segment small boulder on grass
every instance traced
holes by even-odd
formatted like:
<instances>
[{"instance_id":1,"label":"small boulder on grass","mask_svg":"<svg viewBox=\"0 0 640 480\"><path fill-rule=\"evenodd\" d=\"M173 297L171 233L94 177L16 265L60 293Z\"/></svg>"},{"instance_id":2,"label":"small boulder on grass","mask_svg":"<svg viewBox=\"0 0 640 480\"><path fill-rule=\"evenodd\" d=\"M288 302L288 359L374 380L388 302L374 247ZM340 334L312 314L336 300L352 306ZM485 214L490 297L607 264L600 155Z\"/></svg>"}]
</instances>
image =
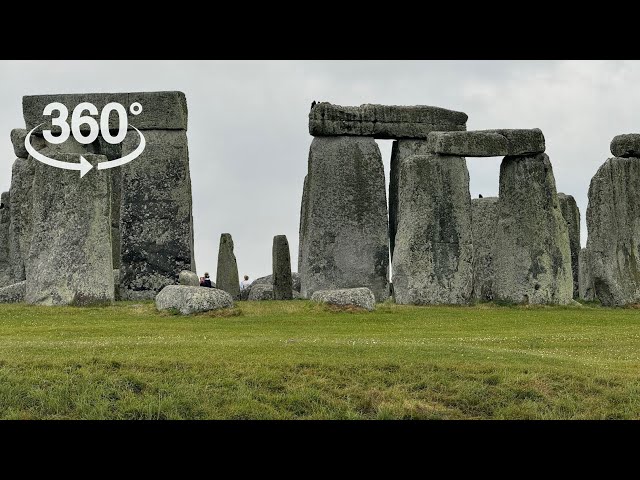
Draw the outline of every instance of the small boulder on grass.
<instances>
[{"instance_id":1,"label":"small boulder on grass","mask_svg":"<svg viewBox=\"0 0 640 480\"><path fill-rule=\"evenodd\" d=\"M155 302L157 310L177 310L183 315L227 308L232 308L234 305L233 300L230 294L224 291L213 288L204 288L192 286L176 285L168 285L161 290L156 297Z\"/></svg>"},{"instance_id":2,"label":"small boulder on grass","mask_svg":"<svg viewBox=\"0 0 640 480\"><path fill-rule=\"evenodd\" d=\"M341 289L331 290L320 290L313 293L311 297L311 301L333 305L342 306L356 306L371 311L375 310L375 297L373 293L369 288L362 287L360 288Z\"/></svg>"}]
</instances>

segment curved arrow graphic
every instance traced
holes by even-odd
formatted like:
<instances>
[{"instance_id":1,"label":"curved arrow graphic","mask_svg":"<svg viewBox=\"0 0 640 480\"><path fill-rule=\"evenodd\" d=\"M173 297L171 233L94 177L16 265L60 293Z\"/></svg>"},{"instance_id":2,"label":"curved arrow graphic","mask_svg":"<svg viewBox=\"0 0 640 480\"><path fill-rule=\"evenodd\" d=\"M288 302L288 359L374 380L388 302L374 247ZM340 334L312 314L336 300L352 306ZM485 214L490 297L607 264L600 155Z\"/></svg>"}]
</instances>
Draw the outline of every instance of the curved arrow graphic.
<instances>
[{"instance_id":1,"label":"curved arrow graphic","mask_svg":"<svg viewBox=\"0 0 640 480\"><path fill-rule=\"evenodd\" d=\"M80 163L73 163L60 161L52 159L40 153L31 146L30 142L30 138L33 132L40 126L44 124L44 122L33 128L27 135L25 139L25 147L28 153L36 160L53 167L70 170L79 170L81 178L89 172L93 167L81 154L80 159Z\"/></svg>"},{"instance_id":2,"label":"curved arrow graphic","mask_svg":"<svg viewBox=\"0 0 640 480\"><path fill-rule=\"evenodd\" d=\"M127 155L121 158L112 161L102 162L97 165L98 170L102 170L116 167L121 166L130 162L138 157L143 151L145 149L146 143L145 137L143 135L135 126L131 125L129 126L137 131L140 137L140 142L137 148L133 151Z\"/></svg>"}]
</instances>

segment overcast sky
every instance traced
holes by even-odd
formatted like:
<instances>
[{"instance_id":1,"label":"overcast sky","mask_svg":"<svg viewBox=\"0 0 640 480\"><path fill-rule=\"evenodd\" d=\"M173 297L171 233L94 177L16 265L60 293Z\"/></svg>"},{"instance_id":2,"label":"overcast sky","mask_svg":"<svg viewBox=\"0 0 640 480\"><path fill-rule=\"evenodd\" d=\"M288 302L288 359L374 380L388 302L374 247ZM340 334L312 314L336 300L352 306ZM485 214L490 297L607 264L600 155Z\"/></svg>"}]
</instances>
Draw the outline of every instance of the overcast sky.
<instances>
[{"instance_id":1,"label":"overcast sky","mask_svg":"<svg viewBox=\"0 0 640 480\"><path fill-rule=\"evenodd\" d=\"M253 279L271 272L272 236L286 233L291 247L292 266L296 270L300 202L311 137L308 132L308 113L312 99L346 105L373 103L403 105L431 105L467 112L469 130L495 128L541 128L546 138L547 152L553 165L558 191L575 196L582 218L581 239L584 247L587 235L585 219L589 181L601 164L610 157L609 144L614 135L640 131L636 106L640 105L640 61L605 61L0 61L0 129L6 141L0 143L0 191L8 191L14 155L9 136L11 128L24 127L21 104L23 94L180 90L186 94L189 111L188 135L194 209L196 261L200 276L205 270L215 274L220 233L229 232L233 236L240 275L247 274ZM498 195L499 158L469 158L471 197ZM391 141L379 141L388 182Z\"/></svg>"}]
</instances>

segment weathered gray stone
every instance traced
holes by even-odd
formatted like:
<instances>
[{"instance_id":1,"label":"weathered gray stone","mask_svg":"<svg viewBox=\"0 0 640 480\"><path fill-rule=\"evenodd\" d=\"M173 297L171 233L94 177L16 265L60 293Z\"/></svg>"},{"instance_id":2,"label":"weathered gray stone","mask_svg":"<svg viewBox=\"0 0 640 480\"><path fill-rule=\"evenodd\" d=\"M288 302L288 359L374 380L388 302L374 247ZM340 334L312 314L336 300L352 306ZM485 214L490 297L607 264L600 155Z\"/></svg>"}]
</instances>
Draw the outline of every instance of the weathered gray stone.
<instances>
[{"instance_id":1,"label":"weathered gray stone","mask_svg":"<svg viewBox=\"0 0 640 480\"><path fill-rule=\"evenodd\" d=\"M10 135L11 141L13 145L15 156L21 158L28 158L28 153L25 146L25 139L28 132L26 129L17 128L12 130ZM39 151L48 146L43 138L35 136L33 136L30 141L35 150Z\"/></svg>"},{"instance_id":2,"label":"weathered gray stone","mask_svg":"<svg viewBox=\"0 0 640 480\"><path fill-rule=\"evenodd\" d=\"M364 104L359 107L334 105L326 102L322 102L313 107L309 114L309 133L314 136L370 136L382 139L410 138L414 139L425 138L431 131L445 131L466 130L467 114L437 107L427 106L395 106Z\"/></svg>"},{"instance_id":3,"label":"weathered gray stone","mask_svg":"<svg viewBox=\"0 0 640 480\"><path fill-rule=\"evenodd\" d=\"M429 134L428 141L431 152L449 155L483 157L514 155L529 155L545 152L545 141L543 133L539 128L533 129L500 129L471 131L433 132Z\"/></svg>"},{"instance_id":4,"label":"weathered gray stone","mask_svg":"<svg viewBox=\"0 0 640 480\"><path fill-rule=\"evenodd\" d=\"M27 285L25 297L26 303L48 305L88 305L109 303L114 300L110 213L110 185L109 172L93 169L82 178L77 171L59 169L37 162L34 169L33 192L31 220L33 225L30 246L25 268ZM79 154L52 154L54 160L79 163ZM107 161L106 157L87 154L84 158L95 167L100 162Z\"/></svg>"},{"instance_id":5,"label":"weathered gray stone","mask_svg":"<svg viewBox=\"0 0 640 480\"><path fill-rule=\"evenodd\" d=\"M146 146L141 156L121 169L120 220L119 231L121 240L121 296L126 300L152 299L164 286L177 283L180 270L193 271L192 259L193 254L192 196L186 131L162 131L150 130L145 132ZM136 131L127 134L122 146L122 154L126 155L135 149L140 142Z\"/></svg>"},{"instance_id":6,"label":"weathered gray stone","mask_svg":"<svg viewBox=\"0 0 640 480\"><path fill-rule=\"evenodd\" d=\"M311 301L341 306L356 306L371 311L375 310L375 304L376 300L372 291L369 288L363 287L361 288L340 289L330 290L321 290L315 291L311 297Z\"/></svg>"},{"instance_id":7,"label":"weathered gray stone","mask_svg":"<svg viewBox=\"0 0 640 480\"><path fill-rule=\"evenodd\" d=\"M269 300L274 300L274 288L272 284L256 284L258 285L253 285L248 295L248 300L252 301Z\"/></svg>"},{"instance_id":8,"label":"weathered gray stone","mask_svg":"<svg viewBox=\"0 0 640 480\"><path fill-rule=\"evenodd\" d=\"M10 191L10 221L9 244L9 256L11 267L12 283L17 283L26 279L25 270L25 261L27 257L31 240L31 229L32 187L36 163L32 158L27 159L17 158L14 162L12 169L12 177Z\"/></svg>"},{"instance_id":9,"label":"weathered gray stone","mask_svg":"<svg viewBox=\"0 0 640 480\"><path fill-rule=\"evenodd\" d=\"M586 301L591 301L595 300L595 292L594 281L589 261L589 253L587 248L581 248L579 256L579 298Z\"/></svg>"},{"instance_id":10,"label":"weathered gray stone","mask_svg":"<svg viewBox=\"0 0 640 480\"><path fill-rule=\"evenodd\" d=\"M26 285L26 281L22 281L17 283L6 286L0 288L0 303L19 303L24 301Z\"/></svg>"},{"instance_id":11,"label":"weathered gray stone","mask_svg":"<svg viewBox=\"0 0 640 480\"><path fill-rule=\"evenodd\" d=\"M156 309L161 310L176 310L184 315L234 307L234 302L229 293L215 288L204 288L192 286L178 285L166 285L155 298Z\"/></svg>"},{"instance_id":12,"label":"weathered gray stone","mask_svg":"<svg viewBox=\"0 0 640 480\"><path fill-rule=\"evenodd\" d=\"M306 231L306 227L303 224L303 220L307 218L306 210L307 188L307 180L308 176L305 175L303 186L303 191L302 195L300 215L299 228L299 237L298 262L298 271L301 271L301 266L303 245L304 241L303 232Z\"/></svg>"},{"instance_id":13,"label":"weathered gray stone","mask_svg":"<svg viewBox=\"0 0 640 480\"><path fill-rule=\"evenodd\" d=\"M497 223L498 197L486 197L471 200L472 214L473 272L473 299L487 301L493 300L493 284L495 275L494 266L494 251Z\"/></svg>"},{"instance_id":14,"label":"weathered gray stone","mask_svg":"<svg viewBox=\"0 0 640 480\"><path fill-rule=\"evenodd\" d=\"M495 277L494 286L494 298L507 302L538 304L569 304L572 300L573 287L568 228L560 209L552 167L547 154L539 154L534 156L523 156L505 157L501 163L498 206L498 219L494 260Z\"/></svg>"},{"instance_id":15,"label":"weathered gray stone","mask_svg":"<svg viewBox=\"0 0 640 480\"><path fill-rule=\"evenodd\" d=\"M278 235L274 236L272 250L272 268L273 296L275 300L291 300L293 297L292 277L290 255L289 245L286 235Z\"/></svg>"},{"instance_id":16,"label":"weathered gray stone","mask_svg":"<svg viewBox=\"0 0 640 480\"><path fill-rule=\"evenodd\" d=\"M403 139L394 141L392 147L390 169L389 196L389 230L391 259L393 262L393 256L395 245L395 238L398 222L398 183L400 166L405 159L413 155L420 154L429 154L429 145L425 140L407 139Z\"/></svg>"},{"instance_id":17,"label":"weathered gray stone","mask_svg":"<svg viewBox=\"0 0 640 480\"><path fill-rule=\"evenodd\" d=\"M568 227L570 247L573 284L573 299L579 298L579 256L581 248L580 239L580 213L576 202L573 196L558 192L558 198L561 211Z\"/></svg>"},{"instance_id":18,"label":"weathered gray stone","mask_svg":"<svg viewBox=\"0 0 640 480\"><path fill-rule=\"evenodd\" d=\"M80 103L89 102L95 105L100 113L107 103L114 102L122 104L127 111L129 131L134 126L141 130L187 130L188 113L186 99L184 93L175 91L162 92L104 93L35 95L23 97L23 114L27 131L44 122L43 126L37 128L35 132L39 134L45 129L51 129L54 134L60 131L59 127L51 128L51 116L43 117L43 111L45 106L52 102L59 102L64 104L68 110L67 124L71 122L73 109ZM109 128L116 130L119 126L119 116L113 112L110 116ZM138 116L131 113L130 106L135 102L139 102L142 106L142 111ZM83 133L90 129L86 123L79 127ZM57 111L53 117L59 117Z\"/></svg>"},{"instance_id":19,"label":"weathered gray stone","mask_svg":"<svg viewBox=\"0 0 640 480\"><path fill-rule=\"evenodd\" d=\"M250 293L251 289L254 285L273 285L273 275L268 275L266 276L260 277L252 282L248 287L241 291L241 300L247 300ZM291 272L292 280L292 286L294 297L296 293L300 293L301 283L300 274L296 272Z\"/></svg>"},{"instance_id":20,"label":"weathered gray stone","mask_svg":"<svg viewBox=\"0 0 640 480\"><path fill-rule=\"evenodd\" d=\"M399 178L399 222L396 234L393 267L393 286L396 302L402 304L464 304L470 301L472 290L472 254L471 203L469 191L469 177L465 158L435 155L415 155L408 158L401 164Z\"/></svg>"},{"instance_id":21,"label":"weathered gray stone","mask_svg":"<svg viewBox=\"0 0 640 480\"><path fill-rule=\"evenodd\" d=\"M179 284L187 286L200 286L200 281L198 276L195 272L189 271L184 270L179 273Z\"/></svg>"},{"instance_id":22,"label":"weathered gray stone","mask_svg":"<svg viewBox=\"0 0 640 480\"><path fill-rule=\"evenodd\" d=\"M607 160L598 170L591 181L588 196L587 221L588 235L587 246L595 290L595 295L605 306L618 306L640 302L640 160L636 158L621 158L615 157Z\"/></svg>"},{"instance_id":23,"label":"weathered gray stone","mask_svg":"<svg viewBox=\"0 0 640 480\"><path fill-rule=\"evenodd\" d=\"M373 138L342 137L315 137L310 147L306 207L302 221L304 239L300 267L302 296L308 299L315 290L366 286L370 288L381 302L387 297L389 255L388 244L388 223L383 164L379 148Z\"/></svg>"},{"instance_id":24,"label":"weathered gray stone","mask_svg":"<svg viewBox=\"0 0 640 480\"><path fill-rule=\"evenodd\" d=\"M227 292L231 295L234 300L240 299L240 293L239 278L236 258L234 252L234 246L232 238L229 233L223 233L220 239L216 279L218 288Z\"/></svg>"},{"instance_id":25,"label":"weathered gray stone","mask_svg":"<svg viewBox=\"0 0 640 480\"><path fill-rule=\"evenodd\" d=\"M114 299L117 301L121 300L120 289L120 272L119 268L114 268L113 270L114 292ZM114 240L112 236L112 238L112 243Z\"/></svg>"},{"instance_id":26,"label":"weathered gray stone","mask_svg":"<svg viewBox=\"0 0 640 480\"><path fill-rule=\"evenodd\" d=\"M640 134L621 134L623 135L618 135L613 138L610 145L610 152L616 157L631 157L640 158Z\"/></svg>"},{"instance_id":27,"label":"weathered gray stone","mask_svg":"<svg viewBox=\"0 0 640 480\"><path fill-rule=\"evenodd\" d=\"M9 246L10 226L10 196L9 192L3 192L0 197L0 288L12 284L12 278Z\"/></svg>"}]
</instances>

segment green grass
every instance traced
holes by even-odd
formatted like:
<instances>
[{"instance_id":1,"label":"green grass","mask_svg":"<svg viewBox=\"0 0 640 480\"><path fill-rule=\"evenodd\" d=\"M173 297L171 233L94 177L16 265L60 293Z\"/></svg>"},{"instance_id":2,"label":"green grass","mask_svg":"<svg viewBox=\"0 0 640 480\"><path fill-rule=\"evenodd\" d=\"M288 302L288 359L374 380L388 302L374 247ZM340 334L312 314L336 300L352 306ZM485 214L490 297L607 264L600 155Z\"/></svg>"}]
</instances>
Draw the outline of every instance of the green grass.
<instances>
[{"instance_id":1,"label":"green grass","mask_svg":"<svg viewBox=\"0 0 640 480\"><path fill-rule=\"evenodd\" d=\"M640 310L594 307L501 307L490 305L467 307L416 307L381 304L376 312L338 312L304 301L282 302L241 302L230 312L187 317L156 312L152 303L122 303L106 308L60 308L0 305L0 419L490 419L599 419L640 418Z\"/></svg>"}]
</instances>

